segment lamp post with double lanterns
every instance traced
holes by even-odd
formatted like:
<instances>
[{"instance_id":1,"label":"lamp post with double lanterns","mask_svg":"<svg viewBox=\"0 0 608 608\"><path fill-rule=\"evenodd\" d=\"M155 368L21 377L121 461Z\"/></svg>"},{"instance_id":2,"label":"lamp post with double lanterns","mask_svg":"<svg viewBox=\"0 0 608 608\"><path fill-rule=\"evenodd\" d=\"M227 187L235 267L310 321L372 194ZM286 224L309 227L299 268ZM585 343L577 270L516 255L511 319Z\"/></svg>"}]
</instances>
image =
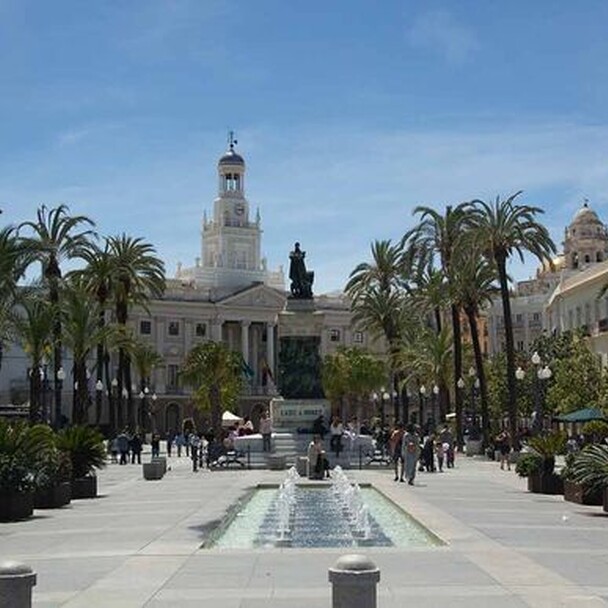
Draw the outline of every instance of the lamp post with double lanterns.
<instances>
[{"instance_id":1,"label":"lamp post with double lanterns","mask_svg":"<svg viewBox=\"0 0 608 608\"><path fill-rule=\"evenodd\" d=\"M546 394L546 381L552 377L552 372L548 365L543 366L541 357L536 350L531 357L531 361L534 367L535 373L535 381L534 400L535 408L534 412L533 429L534 433L539 433L543 431L544 425L544 409Z\"/></svg>"}]
</instances>

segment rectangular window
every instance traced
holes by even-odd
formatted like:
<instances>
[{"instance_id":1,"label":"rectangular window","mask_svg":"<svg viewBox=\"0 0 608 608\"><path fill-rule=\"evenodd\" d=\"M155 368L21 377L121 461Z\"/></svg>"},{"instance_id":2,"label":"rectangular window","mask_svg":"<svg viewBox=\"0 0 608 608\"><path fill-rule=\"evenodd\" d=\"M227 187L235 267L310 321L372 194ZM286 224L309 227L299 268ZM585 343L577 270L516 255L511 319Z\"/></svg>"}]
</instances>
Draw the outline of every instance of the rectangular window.
<instances>
[{"instance_id":1,"label":"rectangular window","mask_svg":"<svg viewBox=\"0 0 608 608\"><path fill-rule=\"evenodd\" d=\"M330 332L330 341L333 342L339 342L341 334L339 329L331 329Z\"/></svg>"},{"instance_id":2,"label":"rectangular window","mask_svg":"<svg viewBox=\"0 0 608 608\"><path fill-rule=\"evenodd\" d=\"M541 320L541 315L539 312L535 312L534 314L533 312L533 321L537 322Z\"/></svg>"},{"instance_id":3,"label":"rectangular window","mask_svg":"<svg viewBox=\"0 0 608 608\"><path fill-rule=\"evenodd\" d=\"M177 389L179 384L179 366L175 364L169 364L167 367L167 388L169 391Z\"/></svg>"},{"instance_id":4,"label":"rectangular window","mask_svg":"<svg viewBox=\"0 0 608 608\"><path fill-rule=\"evenodd\" d=\"M206 333L206 324L204 323L196 323L195 329L195 333L196 337L205 337Z\"/></svg>"},{"instance_id":5,"label":"rectangular window","mask_svg":"<svg viewBox=\"0 0 608 608\"><path fill-rule=\"evenodd\" d=\"M516 323L518 323L518 324L523 322L523 315L522 313L518 313L517 315L516 313Z\"/></svg>"},{"instance_id":6,"label":"rectangular window","mask_svg":"<svg viewBox=\"0 0 608 608\"><path fill-rule=\"evenodd\" d=\"M151 333L151 321L147 320L141 320L140 323L140 334L143 335L150 335Z\"/></svg>"},{"instance_id":7,"label":"rectangular window","mask_svg":"<svg viewBox=\"0 0 608 608\"><path fill-rule=\"evenodd\" d=\"M168 325L168 335L171 336L179 336L179 322L177 321L170 321Z\"/></svg>"},{"instance_id":8,"label":"rectangular window","mask_svg":"<svg viewBox=\"0 0 608 608\"><path fill-rule=\"evenodd\" d=\"M353 342L357 344L362 344L363 342L363 332L359 331L355 331L353 334Z\"/></svg>"},{"instance_id":9,"label":"rectangular window","mask_svg":"<svg viewBox=\"0 0 608 608\"><path fill-rule=\"evenodd\" d=\"M521 352L524 351L524 341L520 341L522 340L518 341L517 340L516 349Z\"/></svg>"}]
</instances>

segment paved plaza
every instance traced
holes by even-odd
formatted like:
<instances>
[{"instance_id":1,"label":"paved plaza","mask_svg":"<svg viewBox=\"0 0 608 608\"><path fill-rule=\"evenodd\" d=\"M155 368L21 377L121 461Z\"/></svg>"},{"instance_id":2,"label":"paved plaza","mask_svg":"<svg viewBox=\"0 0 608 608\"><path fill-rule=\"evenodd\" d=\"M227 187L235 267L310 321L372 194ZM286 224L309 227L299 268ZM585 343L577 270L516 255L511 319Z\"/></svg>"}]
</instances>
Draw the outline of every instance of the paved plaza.
<instances>
[{"instance_id":1,"label":"paved plaza","mask_svg":"<svg viewBox=\"0 0 608 608\"><path fill-rule=\"evenodd\" d=\"M33 604L39 608L111 608L219 606L225 608L327 608L332 605L328 570L345 551L321 549L221 550L199 548L229 506L251 487L263 482L280 482L286 473L263 470L202 471L192 474L188 459L172 458L170 471L161 481L143 481L140 465L111 465L99 475L100 499L76 501L62 510L36 511L33 520L0 525L0 559L16 559L31 565L38 575ZM372 483L447 542L445 546L410 550L390 548L355 550L371 557L381 570L377 604L382 608L410 606L459 608L578 607L608 606L608 516L599 509L565 502L562 497L527 494L525 482L512 472L500 471L496 463L461 457L455 469L439 474L419 474L414 488L393 482L392 470L382 469L348 472L357 481Z\"/></svg>"}]
</instances>

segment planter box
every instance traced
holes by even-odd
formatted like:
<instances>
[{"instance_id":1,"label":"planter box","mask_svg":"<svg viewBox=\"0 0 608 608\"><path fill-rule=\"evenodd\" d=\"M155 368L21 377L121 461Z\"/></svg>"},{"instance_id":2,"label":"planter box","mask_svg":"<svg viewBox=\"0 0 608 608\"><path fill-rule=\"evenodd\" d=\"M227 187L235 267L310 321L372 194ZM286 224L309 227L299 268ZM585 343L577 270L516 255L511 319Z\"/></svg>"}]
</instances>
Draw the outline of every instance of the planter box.
<instances>
[{"instance_id":1,"label":"planter box","mask_svg":"<svg viewBox=\"0 0 608 608\"><path fill-rule=\"evenodd\" d=\"M568 480L564 480L564 499L578 504L600 506L603 504L603 495L602 490L590 491L588 487L583 484Z\"/></svg>"},{"instance_id":2,"label":"planter box","mask_svg":"<svg viewBox=\"0 0 608 608\"><path fill-rule=\"evenodd\" d=\"M96 476L88 476L83 478L73 479L71 482L72 499L82 499L95 498L97 495L97 480Z\"/></svg>"},{"instance_id":3,"label":"planter box","mask_svg":"<svg viewBox=\"0 0 608 608\"><path fill-rule=\"evenodd\" d=\"M608 513L608 486L604 488L603 493L603 510Z\"/></svg>"},{"instance_id":4,"label":"planter box","mask_svg":"<svg viewBox=\"0 0 608 608\"><path fill-rule=\"evenodd\" d=\"M160 462L154 460L149 463L145 463L142 466L144 480L160 480L164 475L164 468L166 464L164 465Z\"/></svg>"},{"instance_id":5,"label":"planter box","mask_svg":"<svg viewBox=\"0 0 608 608\"><path fill-rule=\"evenodd\" d=\"M39 509L48 509L59 508L70 503L72 495L71 484L69 481L50 486L50 487L37 490L34 495L34 508Z\"/></svg>"},{"instance_id":6,"label":"planter box","mask_svg":"<svg viewBox=\"0 0 608 608\"><path fill-rule=\"evenodd\" d=\"M528 476L528 492L554 495L563 494L564 490L564 486L563 479L555 473L542 473L538 472Z\"/></svg>"},{"instance_id":7,"label":"planter box","mask_svg":"<svg viewBox=\"0 0 608 608\"><path fill-rule=\"evenodd\" d=\"M34 502L34 496L33 492L18 492L11 491L0 494L0 521L8 522L9 521L15 521L29 518L33 514Z\"/></svg>"},{"instance_id":8,"label":"planter box","mask_svg":"<svg viewBox=\"0 0 608 608\"><path fill-rule=\"evenodd\" d=\"M156 458L152 458L151 462L156 464L162 468L163 475L166 473L167 469L167 458L165 457L154 457Z\"/></svg>"}]
</instances>

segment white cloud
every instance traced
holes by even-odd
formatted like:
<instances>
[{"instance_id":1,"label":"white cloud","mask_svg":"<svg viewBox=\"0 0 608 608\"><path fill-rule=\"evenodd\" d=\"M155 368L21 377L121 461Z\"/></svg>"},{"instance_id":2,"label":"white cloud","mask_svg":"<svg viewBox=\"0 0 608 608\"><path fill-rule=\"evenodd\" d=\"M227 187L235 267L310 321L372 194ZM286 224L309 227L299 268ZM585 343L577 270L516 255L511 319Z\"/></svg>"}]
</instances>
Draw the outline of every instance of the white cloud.
<instances>
[{"instance_id":1,"label":"white cloud","mask_svg":"<svg viewBox=\"0 0 608 608\"><path fill-rule=\"evenodd\" d=\"M457 22L451 14L443 10L425 12L417 16L407 31L407 39L414 48L433 51L441 55L449 63L455 65L461 65L474 53L481 47L472 30Z\"/></svg>"}]
</instances>

